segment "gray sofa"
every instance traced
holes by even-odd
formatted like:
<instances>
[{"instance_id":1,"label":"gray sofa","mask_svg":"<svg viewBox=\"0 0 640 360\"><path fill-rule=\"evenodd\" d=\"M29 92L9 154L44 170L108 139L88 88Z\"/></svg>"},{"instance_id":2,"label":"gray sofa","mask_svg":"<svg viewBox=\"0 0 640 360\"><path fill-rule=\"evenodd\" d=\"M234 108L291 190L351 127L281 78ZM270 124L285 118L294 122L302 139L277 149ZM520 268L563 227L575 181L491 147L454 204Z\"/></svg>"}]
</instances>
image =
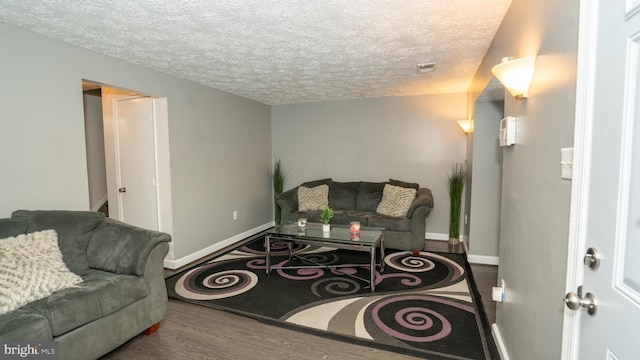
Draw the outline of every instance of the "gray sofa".
<instances>
[{"instance_id":1,"label":"gray sofa","mask_svg":"<svg viewBox=\"0 0 640 360\"><path fill-rule=\"evenodd\" d=\"M18 309L0 315L0 341L14 341L52 340L58 342L59 359L95 359L113 350L137 335L159 323L166 316L167 296L164 278L163 261L169 249L170 236L164 233L137 228L105 217L102 213L73 211L27 211L21 210L13 213L11 218L0 219L0 239L43 230L54 229L58 235L58 242L64 262L71 271L82 277L83 281L78 287L63 289L45 298L31 302Z\"/></svg>"},{"instance_id":2,"label":"gray sofa","mask_svg":"<svg viewBox=\"0 0 640 360\"><path fill-rule=\"evenodd\" d=\"M433 196L429 188L420 188L418 184L405 182L391 179L387 182L337 182L330 179L323 179L304 183L299 186L311 188L324 184L329 186L328 204L334 211L334 216L330 222L334 224L348 224L352 221L359 221L362 226L382 227L386 229L384 240L386 248L405 250L423 250L425 242L425 236L426 220L434 206ZM406 217L394 217L375 213L381 200L385 184L389 184L402 187L409 187L417 189L417 194L407 213ZM306 217L309 222L320 222L320 211L298 211L298 186L280 194L277 198L277 202L281 210L281 223L285 223L296 220L301 217Z\"/></svg>"}]
</instances>

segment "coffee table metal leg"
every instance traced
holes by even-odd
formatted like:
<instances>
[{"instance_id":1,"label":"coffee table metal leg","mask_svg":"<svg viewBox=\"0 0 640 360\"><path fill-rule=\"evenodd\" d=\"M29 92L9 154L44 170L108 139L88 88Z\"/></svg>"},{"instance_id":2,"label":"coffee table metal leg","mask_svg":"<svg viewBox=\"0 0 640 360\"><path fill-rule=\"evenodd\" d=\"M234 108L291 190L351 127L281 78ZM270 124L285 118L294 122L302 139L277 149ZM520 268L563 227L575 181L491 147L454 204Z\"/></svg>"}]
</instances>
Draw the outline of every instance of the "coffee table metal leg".
<instances>
[{"instance_id":1,"label":"coffee table metal leg","mask_svg":"<svg viewBox=\"0 0 640 360\"><path fill-rule=\"evenodd\" d=\"M268 234L265 238L265 249L266 255L265 253L266 263L266 274L269 275L271 270L271 260L270 241L270 237Z\"/></svg>"},{"instance_id":2,"label":"coffee table metal leg","mask_svg":"<svg viewBox=\"0 0 640 360\"><path fill-rule=\"evenodd\" d=\"M373 246L370 249L370 279L371 293L375 292L375 282L376 262L376 248L377 247Z\"/></svg>"},{"instance_id":3,"label":"coffee table metal leg","mask_svg":"<svg viewBox=\"0 0 640 360\"><path fill-rule=\"evenodd\" d=\"M381 240L381 244L380 265L380 271L381 273L384 271L385 261L384 263L385 257L384 236L385 235L382 235Z\"/></svg>"}]
</instances>

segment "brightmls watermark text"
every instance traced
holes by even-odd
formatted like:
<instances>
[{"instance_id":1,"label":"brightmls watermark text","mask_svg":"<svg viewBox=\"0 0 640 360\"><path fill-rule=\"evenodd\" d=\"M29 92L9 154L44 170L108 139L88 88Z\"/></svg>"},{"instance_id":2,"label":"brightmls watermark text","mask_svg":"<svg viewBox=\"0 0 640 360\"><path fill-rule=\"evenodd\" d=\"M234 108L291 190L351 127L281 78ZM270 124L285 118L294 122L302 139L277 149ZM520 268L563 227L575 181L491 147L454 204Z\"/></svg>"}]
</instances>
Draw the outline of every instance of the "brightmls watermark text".
<instances>
[{"instance_id":1,"label":"brightmls watermark text","mask_svg":"<svg viewBox=\"0 0 640 360\"><path fill-rule=\"evenodd\" d=\"M58 343L54 341L11 341L7 342L0 342L0 359L5 360L20 360L24 359L35 360L58 360Z\"/></svg>"}]
</instances>

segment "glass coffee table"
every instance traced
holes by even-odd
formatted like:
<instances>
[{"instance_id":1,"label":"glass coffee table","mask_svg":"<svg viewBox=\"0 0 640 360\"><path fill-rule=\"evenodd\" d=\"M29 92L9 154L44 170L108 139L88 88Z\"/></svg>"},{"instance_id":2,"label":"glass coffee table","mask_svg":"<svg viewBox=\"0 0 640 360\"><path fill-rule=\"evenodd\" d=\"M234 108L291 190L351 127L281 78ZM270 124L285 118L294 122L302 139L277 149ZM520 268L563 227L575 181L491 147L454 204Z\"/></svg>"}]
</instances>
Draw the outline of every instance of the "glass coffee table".
<instances>
[{"instance_id":1,"label":"glass coffee table","mask_svg":"<svg viewBox=\"0 0 640 360\"><path fill-rule=\"evenodd\" d=\"M326 268L333 268L361 266L370 266L370 279L364 279L351 274L341 273L370 284L371 292L375 292L375 282L376 266L382 272L384 268L384 228L372 227L361 227L359 235L350 234L349 225L331 225L330 232L323 232L321 223L308 223L305 229L298 228L297 221L277 226L267 231L265 239L266 259L266 271L269 275L272 269L315 268L319 267ZM293 243L308 245L369 252L370 256L370 264L326 265L320 264L295 254L292 250ZM289 260L295 257L314 265L291 265L275 267L271 265L271 243L275 240L288 242ZM378 247L380 251L380 263L376 264L376 255Z\"/></svg>"}]
</instances>

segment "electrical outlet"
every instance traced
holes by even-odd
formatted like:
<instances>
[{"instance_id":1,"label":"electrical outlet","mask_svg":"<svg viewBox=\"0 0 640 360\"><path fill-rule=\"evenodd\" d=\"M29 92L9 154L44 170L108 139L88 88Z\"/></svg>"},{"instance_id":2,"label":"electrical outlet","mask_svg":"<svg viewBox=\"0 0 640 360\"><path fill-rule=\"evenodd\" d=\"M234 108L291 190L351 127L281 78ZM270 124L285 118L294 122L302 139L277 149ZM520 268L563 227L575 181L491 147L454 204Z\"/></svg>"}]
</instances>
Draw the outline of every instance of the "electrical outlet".
<instances>
[{"instance_id":1,"label":"electrical outlet","mask_svg":"<svg viewBox=\"0 0 640 360\"><path fill-rule=\"evenodd\" d=\"M233 211L233 220L237 220L238 216L238 212L237 211Z\"/></svg>"}]
</instances>

